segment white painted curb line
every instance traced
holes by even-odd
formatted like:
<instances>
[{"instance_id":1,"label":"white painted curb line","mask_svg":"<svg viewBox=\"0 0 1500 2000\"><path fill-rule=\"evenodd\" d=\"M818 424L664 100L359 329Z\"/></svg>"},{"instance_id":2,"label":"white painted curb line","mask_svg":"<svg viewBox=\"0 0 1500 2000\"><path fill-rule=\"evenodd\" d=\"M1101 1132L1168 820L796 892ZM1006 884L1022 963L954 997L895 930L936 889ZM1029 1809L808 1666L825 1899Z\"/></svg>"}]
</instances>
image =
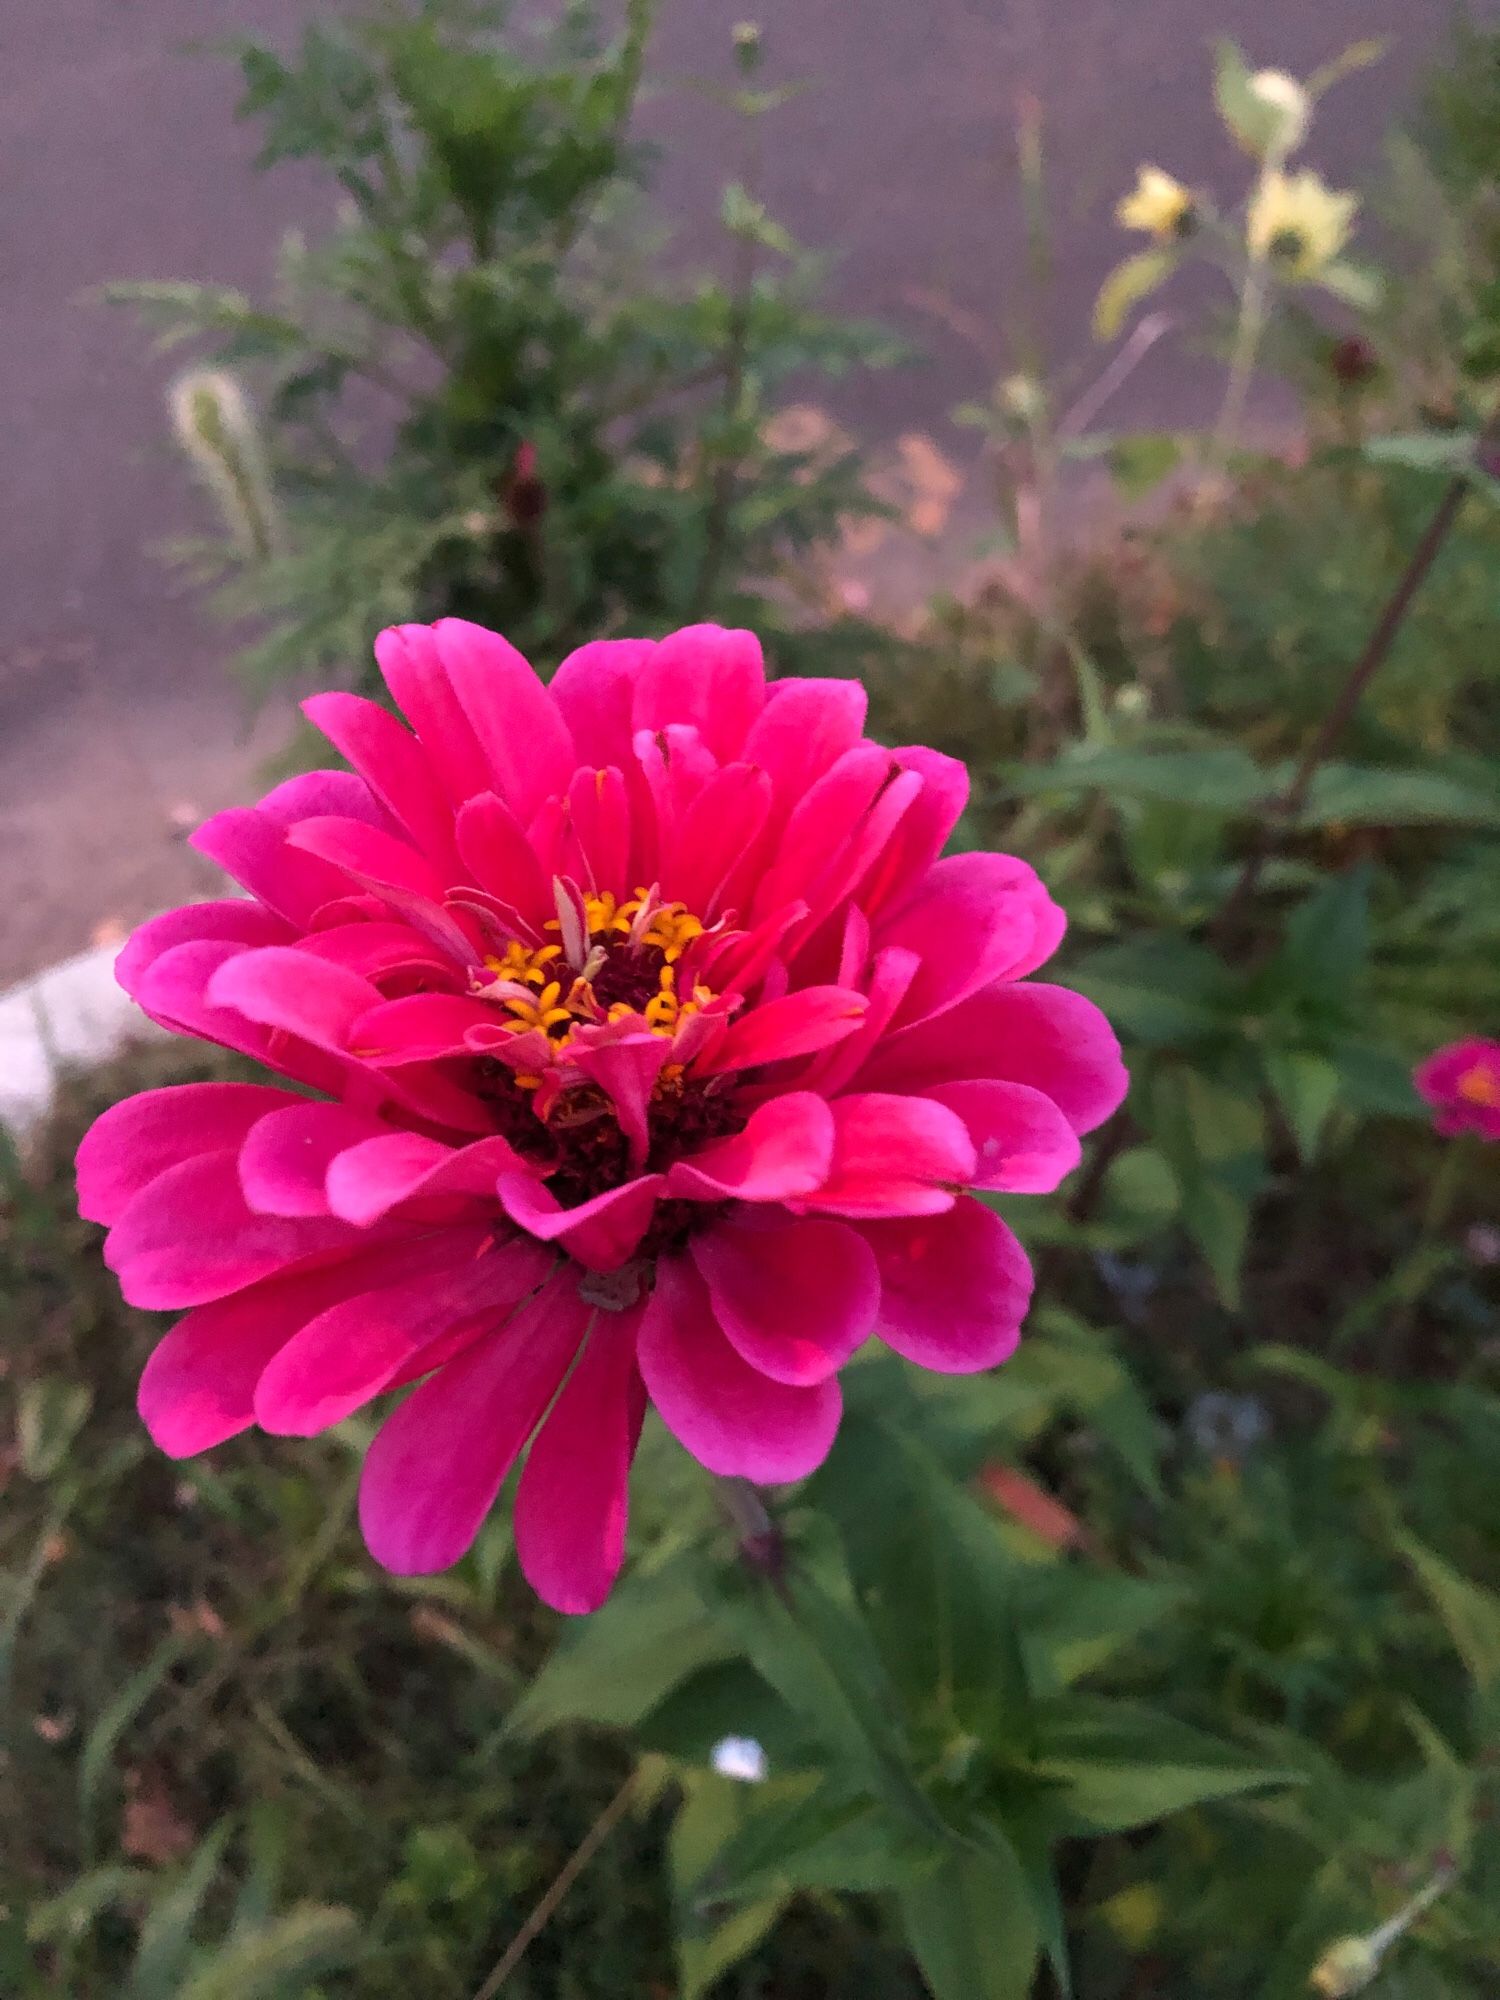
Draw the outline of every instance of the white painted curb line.
<instances>
[{"instance_id":1,"label":"white painted curb line","mask_svg":"<svg viewBox=\"0 0 1500 2000\"><path fill-rule=\"evenodd\" d=\"M63 1072L100 1064L133 1042L159 1037L165 1032L149 1020L115 981L113 969L121 944L109 943L63 961L0 994L0 1122L19 1135L47 1113Z\"/></svg>"}]
</instances>

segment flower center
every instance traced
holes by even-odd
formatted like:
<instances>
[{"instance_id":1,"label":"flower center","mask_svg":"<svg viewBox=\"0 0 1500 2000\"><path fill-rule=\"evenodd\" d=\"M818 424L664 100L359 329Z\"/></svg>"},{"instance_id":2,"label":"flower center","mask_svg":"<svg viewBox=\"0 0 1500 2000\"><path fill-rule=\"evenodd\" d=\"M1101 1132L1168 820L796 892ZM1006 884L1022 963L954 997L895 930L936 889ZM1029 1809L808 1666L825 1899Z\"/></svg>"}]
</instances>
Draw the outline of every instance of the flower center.
<instances>
[{"instance_id":1,"label":"flower center","mask_svg":"<svg viewBox=\"0 0 1500 2000\"><path fill-rule=\"evenodd\" d=\"M748 1114L736 1107L735 1079L722 1075L699 1078L692 1073L691 1056L662 1063L646 1104L644 1150L629 1140L609 1091L580 1068L578 1058L609 1041L611 1024L625 1023L671 1042L719 996L693 974L694 946L707 935L702 921L681 903L663 901L648 888L623 902L608 894L581 895L563 883L558 890L558 918L546 927L556 939L539 944L513 939L489 959L474 984L475 996L493 1002L512 1045L473 1062L473 1087L491 1110L498 1132L543 1171L549 1191L563 1208L573 1208L643 1173L659 1172L710 1141L741 1130ZM717 1212L713 1204L674 1200L660 1203L640 1254L648 1258L679 1243Z\"/></svg>"},{"instance_id":2,"label":"flower center","mask_svg":"<svg viewBox=\"0 0 1500 2000\"><path fill-rule=\"evenodd\" d=\"M682 956L705 929L701 921L680 903L662 903L651 890L639 889L635 897L620 903L610 893L583 897L583 919L571 955L562 940L532 948L514 939L502 954L485 960L491 980L478 988L481 997L494 998L510 1018L504 1025L516 1034L539 1030L560 1047L570 1042L577 1028L638 1015L652 1032L669 1037L717 996L707 987L681 975ZM552 932L563 932L566 919L560 916L545 927Z\"/></svg>"},{"instance_id":3,"label":"flower center","mask_svg":"<svg viewBox=\"0 0 1500 2000\"><path fill-rule=\"evenodd\" d=\"M1456 1095L1464 1102L1479 1108L1490 1109L1500 1108L1500 1077L1484 1064L1476 1064L1461 1075L1456 1083Z\"/></svg>"}]
</instances>

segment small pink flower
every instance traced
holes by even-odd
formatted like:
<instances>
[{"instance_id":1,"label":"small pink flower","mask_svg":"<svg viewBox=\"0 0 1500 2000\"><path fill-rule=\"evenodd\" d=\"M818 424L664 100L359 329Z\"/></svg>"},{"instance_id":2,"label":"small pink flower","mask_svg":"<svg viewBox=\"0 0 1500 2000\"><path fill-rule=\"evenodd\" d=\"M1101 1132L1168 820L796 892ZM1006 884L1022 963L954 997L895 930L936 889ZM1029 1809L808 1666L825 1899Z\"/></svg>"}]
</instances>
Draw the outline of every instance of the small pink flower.
<instances>
[{"instance_id":1,"label":"small pink flower","mask_svg":"<svg viewBox=\"0 0 1500 2000\"><path fill-rule=\"evenodd\" d=\"M1418 1092L1436 1111L1434 1122L1437 1132L1450 1136L1472 1131L1485 1140L1500 1140L1500 1043L1473 1036L1437 1050L1416 1068L1413 1079Z\"/></svg>"},{"instance_id":2,"label":"small pink flower","mask_svg":"<svg viewBox=\"0 0 1500 2000\"><path fill-rule=\"evenodd\" d=\"M185 1313L150 1357L139 1394L143 1419L164 1451L186 1457L255 1424L278 1435L316 1434L387 1390L418 1384L386 1419L365 1462L360 1513L369 1548L396 1573L438 1571L463 1555L525 1448L514 1523L522 1568L548 1603L581 1612L604 1600L622 1558L627 1476L647 1404L710 1471L763 1483L800 1480L826 1455L840 1418L839 1368L872 1333L921 1366L955 1372L990 1368L1013 1351L1032 1282L1014 1235L970 1190L1051 1191L1126 1088L1116 1040L1095 1007L1070 991L1026 979L1058 946L1065 918L1028 865L986 852L938 858L968 796L963 766L926 748L886 750L865 739L863 689L837 679L767 682L753 635L711 627L582 647L545 687L503 638L453 619L384 632L376 657L411 730L375 703L332 692L305 709L354 769L302 775L200 827L193 842L250 892L152 919L124 947L117 976L151 1018L253 1056L300 1088L217 1082L146 1092L107 1111L79 1150L80 1208L109 1229L106 1258L136 1307Z\"/></svg>"}]
</instances>

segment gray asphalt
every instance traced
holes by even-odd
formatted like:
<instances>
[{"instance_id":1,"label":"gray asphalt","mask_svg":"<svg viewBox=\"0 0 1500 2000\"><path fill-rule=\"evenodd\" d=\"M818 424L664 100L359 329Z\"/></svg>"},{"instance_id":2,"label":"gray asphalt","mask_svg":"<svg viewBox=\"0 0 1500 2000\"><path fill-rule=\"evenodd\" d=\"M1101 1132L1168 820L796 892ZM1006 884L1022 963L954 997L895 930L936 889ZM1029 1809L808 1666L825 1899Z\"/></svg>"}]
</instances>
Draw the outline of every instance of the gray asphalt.
<instances>
[{"instance_id":1,"label":"gray asphalt","mask_svg":"<svg viewBox=\"0 0 1500 2000\"><path fill-rule=\"evenodd\" d=\"M203 887L173 822L241 794L277 724L251 737L224 669L230 641L173 587L151 546L202 521L200 502L161 441L166 370L128 315L87 301L88 289L111 277L198 277L254 286L264 278L279 231L293 222L316 229L328 192L301 168L252 175L253 132L231 122L236 80L224 63L183 52L188 41L251 31L279 39L328 7L316 0L0 0L0 379L4 413L0 564L0 980L85 943L96 926ZM1056 353L1084 364L1089 300L1121 245L1108 208L1140 159L1154 158L1205 181L1237 170L1208 101L1208 39L1235 32L1257 61L1305 72L1356 36L1390 34L1393 53L1330 100L1312 157L1335 180L1359 179L1374 165L1383 131L1444 36L1449 0L1085 0L744 0L667 0L643 123L663 150L659 187L688 257L707 251L727 153L723 115L681 80L730 76L729 27L748 11L762 21L773 74L806 77L813 87L778 114L765 193L806 241L836 247L835 290L842 304L892 321L928 347L928 364L844 396L840 413L870 433L933 423L1004 364L1003 326L1023 303L1021 228L1011 158L1017 96L1031 90L1044 104L1049 164L1059 195L1056 272L1045 321ZM1138 374L1122 414L1147 419L1186 412L1203 390L1188 364L1163 352Z\"/></svg>"}]
</instances>

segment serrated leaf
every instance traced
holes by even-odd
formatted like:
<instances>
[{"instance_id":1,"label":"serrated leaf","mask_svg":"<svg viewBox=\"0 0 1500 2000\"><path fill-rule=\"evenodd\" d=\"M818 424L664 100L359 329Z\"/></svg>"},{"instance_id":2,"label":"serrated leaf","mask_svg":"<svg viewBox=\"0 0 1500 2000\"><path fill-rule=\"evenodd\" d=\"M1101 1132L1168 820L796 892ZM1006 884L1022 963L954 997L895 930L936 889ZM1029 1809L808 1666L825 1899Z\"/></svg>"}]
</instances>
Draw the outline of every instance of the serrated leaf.
<instances>
[{"instance_id":1,"label":"serrated leaf","mask_svg":"<svg viewBox=\"0 0 1500 2000\"><path fill-rule=\"evenodd\" d=\"M1092 328L1095 338L1102 342L1111 341L1117 336L1130 313L1172 275L1180 256L1174 248L1163 247L1134 253L1116 265L1101 284L1093 309Z\"/></svg>"}]
</instances>

